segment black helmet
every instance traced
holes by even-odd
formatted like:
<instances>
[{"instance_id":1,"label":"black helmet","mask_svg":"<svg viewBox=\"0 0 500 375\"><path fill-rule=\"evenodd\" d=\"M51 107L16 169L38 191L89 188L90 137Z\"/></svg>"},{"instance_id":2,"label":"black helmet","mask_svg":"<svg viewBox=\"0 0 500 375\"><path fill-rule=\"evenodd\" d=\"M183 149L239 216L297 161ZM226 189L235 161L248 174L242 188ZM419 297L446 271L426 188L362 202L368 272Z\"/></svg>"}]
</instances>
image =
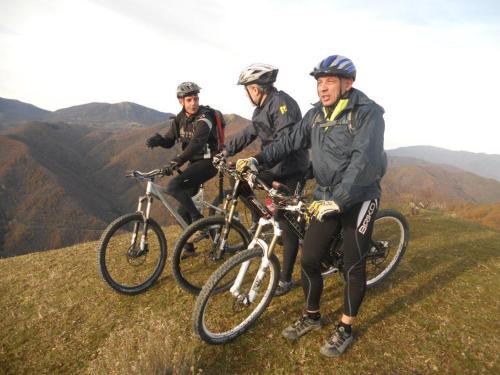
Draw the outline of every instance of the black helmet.
<instances>
[{"instance_id":1,"label":"black helmet","mask_svg":"<svg viewBox=\"0 0 500 375\"><path fill-rule=\"evenodd\" d=\"M313 70L310 74L317 79L318 77L332 75L347 78L352 78L354 81L356 77L356 68L352 61L348 58L340 55L331 55L320 62Z\"/></svg>"},{"instance_id":2,"label":"black helmet","mask_svg":"<svg viewBox=\"0 0 500 375\"><path fill-rule=\"evenodd\" d=\"M178 98L182 98L199 93L201 89L196 83L192 82L182 82L177 88L177 96Z\"/></svg>"},{"instance_id":3,"label":"black helmet","mask_svg":"<svg viewBox=\"0 0 500 375\"><path fill-rule=\"evenodd\" d=\"M239 85L260 84L265 85L275 83L278 72L278 68L271 65L265 64L257 63L249 66L243 70L240 74L238 82Z\"/></svg>"}]
</instances>

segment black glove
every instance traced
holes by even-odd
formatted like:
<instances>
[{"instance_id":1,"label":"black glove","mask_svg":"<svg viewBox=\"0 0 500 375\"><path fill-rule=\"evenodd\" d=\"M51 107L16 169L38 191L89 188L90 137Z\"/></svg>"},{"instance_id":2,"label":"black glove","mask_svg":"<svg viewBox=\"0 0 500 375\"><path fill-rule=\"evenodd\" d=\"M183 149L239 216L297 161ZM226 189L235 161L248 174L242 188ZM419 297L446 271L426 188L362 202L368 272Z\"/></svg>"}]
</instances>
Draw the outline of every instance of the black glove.
<instances>
[{"instance_id":1,"label":"black glove","mask_svg":"<svg viewBox=\"0 0 500 375\"><path fill-rule=\"evenodd\" d=\"M155 135L147 139L146 143L147 147L152 148L160 146L163 146L166 142L166 141L160 134L156 133Z\"/></svg>"},{"instance_id":2,"label":"black glove","mask_svg":"<svg viewBox=\"0 0 500 375\"><path fill-rule=\"evenodd\" d=\"M176 161L171 161L169 165L165 166L162 170L163 175L167 176L171 176L174 172L179 167Z\"/></svg>"}]
</instances>

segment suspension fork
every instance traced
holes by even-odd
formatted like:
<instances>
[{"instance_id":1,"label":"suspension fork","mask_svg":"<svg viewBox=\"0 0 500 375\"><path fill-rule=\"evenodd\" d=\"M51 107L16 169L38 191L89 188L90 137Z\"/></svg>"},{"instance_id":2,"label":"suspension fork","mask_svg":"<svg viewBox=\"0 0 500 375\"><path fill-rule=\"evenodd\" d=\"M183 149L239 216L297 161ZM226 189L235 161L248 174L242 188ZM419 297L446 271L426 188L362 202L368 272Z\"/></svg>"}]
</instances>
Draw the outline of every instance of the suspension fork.
<instances>
[{"instance_id":1,"label":"suspension fork","mask_svg":"<svg viewBox=\"0 0 500 375\"><path fill-rule=\"evenodd\" d=\"M216 253L215 255L216 259L220 259L224 254L227 241L229 235L229 231L233 220L235 211L237 206L239 194L239 187L241 182L240 180L236 180L230 200L227 198L224 204L224 209L226 209L230 202L229 212L225 216L225 223L219 238Z\"/></svg>"},{"instance_id":2,"label":"suspension fork","mask_svg":"<svg viewBox=\"0 0 500 375\"><path fill-rule=\"evenodd\" d=\"M147 239L147 234L152 203L153 201L153 197L151 193L152 181L147 181L146 195L139 197L138 206L137 212L141 212L143 219L143 225L140 243L140 250L143 251L147 250L148 246ZM131 242L132 248L136 242L139 230L140 222L135 222ZM143 206L146 201L146 208L144 212Z\"/></svg>"},{"instance_id":3,"label":"suspension fork","mask_svg":"<svg viewBox=\"0 0 500 375\"><path fill-rule=\"evenodd\" d=\"M259 233L261 229L268 221L262 218L259 221L259 225L253 240L253 246L249 246L252 248L257 244L263 249L263 254L260 265L248 294L246 296L239 291L244 277L249 268L250 260L243 262L236 278L230 290L231 294L244 302L243 303L247 305L253 302L262 284L266 271L269 266L270 260L269 260L273 253L278 240L281 237L282 233L278 223L274 222L274 235L269 246L261 239L258 239L257 233Z\"/></svg>"}]
</instances>

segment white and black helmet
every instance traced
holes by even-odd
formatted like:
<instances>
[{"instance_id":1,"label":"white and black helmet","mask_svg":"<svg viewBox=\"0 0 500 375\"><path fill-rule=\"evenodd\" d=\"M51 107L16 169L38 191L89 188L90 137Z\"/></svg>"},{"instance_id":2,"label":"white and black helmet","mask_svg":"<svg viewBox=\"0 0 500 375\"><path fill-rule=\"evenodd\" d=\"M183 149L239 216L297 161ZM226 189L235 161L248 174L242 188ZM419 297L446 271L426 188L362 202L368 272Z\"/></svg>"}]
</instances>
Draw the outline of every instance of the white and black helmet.
<instances>
[{"instance_id":1,"label":"white and black helmet","mask_svg":"<svg viewBox=\"0 0 500 375\"><path fill-rule=\"evenodd\" d=\"M242 71L239 77L238 83L239 85L260 84L267 85L265 84L270 84L275 83L278 72L278 68L267 64L257 63L249 66Z\"/></svg>"},{"instance_id":2,"label":"white and black helmet","mask_svg":"<svg viewBox=\"0 0 500 375\"><path fill-rule=\"evenodd\" d=\"M192 82L182 82L177 88L177 97L179 98L183 98L187 96L194 95L199 93L201 89L196 83Z\"/></svg>"}]
</instances>

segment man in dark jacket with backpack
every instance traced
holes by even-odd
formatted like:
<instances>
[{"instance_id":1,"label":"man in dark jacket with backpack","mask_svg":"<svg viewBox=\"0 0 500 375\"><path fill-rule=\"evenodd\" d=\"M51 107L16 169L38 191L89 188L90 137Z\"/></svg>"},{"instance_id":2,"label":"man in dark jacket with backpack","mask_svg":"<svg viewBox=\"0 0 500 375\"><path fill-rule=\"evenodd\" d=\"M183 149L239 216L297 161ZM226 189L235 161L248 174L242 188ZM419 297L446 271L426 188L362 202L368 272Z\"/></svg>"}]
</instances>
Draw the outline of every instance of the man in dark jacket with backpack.
<instances>
[{"instance_id":1,"label":"man in dark jacket with backpack","mask_svg":"<svg viewBox=\"0 0 500 375\"><path fill-rule=\"evenodd\" d=\"M265 64L252 64L240 73L238 84L245 86L248 97L255 106L251 124L229 141L226 145L226 153L231 156L241 151L259 137L262 148L272 143L291 133L302 118L300 108L294 99L283 91L279 91L273 86L279 70L275 67ZM304 149L293 152L288 155L272 168L261 173L260 177L270 183L274 180L284 184L293 192L298 182L305 174L309 166L309 160L308 151ZM298 237L283 219L280 223L283 232L284 262L276 295L282 295L290 291L293 284L292 275L294 265L298 250Z\"/></svg>"},{"instance_id":2,"label":"man in dark jacket with backpack","mask_svg":"<svg viewBox=\"0 0 500 375\"><path fill-rule=\"evenodd\" d=\"M182 152L174 158L170 162L164 169L164 175L172 175L174 171L188 161L190 165L179 175L172 178L166 188L166 192L177 200L180 204L179 213L188 224L201 218L202 214L198 211L191 197L195 195L201 184L215 176L217 171L212 162L212 157L218 152L219 146L217 131L217 116L216 111L209 107L199 105L199 93L201 88L194 82L184 82L177 87L177 97L182 109L171 122L170 127L164 135L156 134L147 140L146 145L151 148L159 146L170 149L176 142L181 145Z\"/></svg>"}]
</instances>

